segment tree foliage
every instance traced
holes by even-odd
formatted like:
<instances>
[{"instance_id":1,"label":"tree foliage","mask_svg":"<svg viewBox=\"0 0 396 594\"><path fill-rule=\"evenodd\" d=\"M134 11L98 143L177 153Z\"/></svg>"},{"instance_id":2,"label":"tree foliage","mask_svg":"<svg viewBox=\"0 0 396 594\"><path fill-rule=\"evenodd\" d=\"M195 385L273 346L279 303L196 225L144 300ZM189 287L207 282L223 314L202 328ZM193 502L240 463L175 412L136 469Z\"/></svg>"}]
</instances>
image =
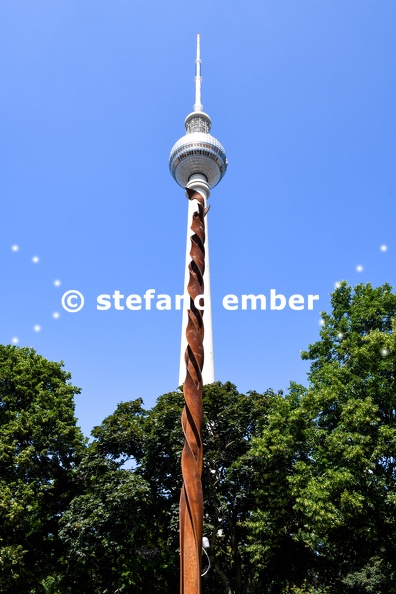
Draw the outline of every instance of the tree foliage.
<instances>
[{"instance_id":1,"label":"tree foliage","mask_svg":"<svg viewBox=\"0 0 396 594\"><path fill-rule=\"evenodd\" d=\"M341 283L331 296L331 311L324 314L319 340L303 351L303 358L312 361L307 387L291 383L287 394L268 392L240 394L232 383L214 383L204 388L204 533L210 542L209 554L212 568L203 580L205 594L393 594L396 575L396 296L388 284L378 287ZM178 505L182 481L180 460L184 440L180 421L184 400L180 390L162 395L152 409L145 410L141 399L123 403L92 432L92 441L86 445L74 421L73 397L76 392L61 364L46 361L32 350L0 346L0 592L34 594L167 593L179 590Z\"/></svg>"},{"instance_id":2,"label":"tree foliage","mask_svg":"<svg viewBox=\"0 0 396 594\"><path fill-rule=\"evenodd\" d=\"M58 572L62 549L58 534L59 519L69 505L75 491L73 481L74 471L82 453L84 440L80 431L76 426L73 397L80 391L69 383L70 374L63 370L61 363L52 363L35 353L34 349L0 346L0 591L21 594L28 592L41 581Z\"/></svg>"},{"instance_id":3,"label":"tree foliage","mask_svg":"<svg viewBox=\"0 0 396 594\"><path fill-rule=\"evenodd\" d=\"M396 298L388 284L375 289L369 285L359 285L354 289L342 282L332 296L332 313L324 313L320 340L309 347L302 357L312 360L308 390L294 385L285 401L276 403L268 427L255 447L256 462L265 474L266 484L260 491L260 508L252 527L257 537L256 554L264 553L264 544L274 520L272 495L267 491L272 480L268 475L275 466L282 470L280 480L285 505L288 510L284 522L280 516L277 528L304 549L305 571L313 581L330 588L330 592L393 592L396 564L396 494L395 490L396 414L396 359L395 326ZM275 431L274 421L280 429Z\"/></svg>"},{"instance_id":4,"label":"tree foliage","mask_svg":"<svg viewBox=\"0 0 396 594\"><path fill-rule=\"evenodd\" d=\"M177 590L179 579L178 507L182 480L180 462L183 439L180 420L184 401L182 393L178 391L161 396L152 410L144 412L141 400L120 404L115 412L93 431L94 441L89 447L79 471L79 476L84 484L84 494L76 497L63 519L61 536L70 546L68 566L73 566L75 579L72 592L118 591L123 592L168 592ZM249 451L253 436L260 434L271 394L240 394L232 383L215 383L205 388L204 400L205 418L203 438L205 451L203 482L206 495L205 512L205 532L211 543L210 555L213 568L205 582L207 592L247 593L255 571L247 546L246 521L254 505L250 486ZM92 590L78 575L78 564L82 575L89 575ZM132 468L124 468L132 462Z\"/></svg>"}]
</instances>

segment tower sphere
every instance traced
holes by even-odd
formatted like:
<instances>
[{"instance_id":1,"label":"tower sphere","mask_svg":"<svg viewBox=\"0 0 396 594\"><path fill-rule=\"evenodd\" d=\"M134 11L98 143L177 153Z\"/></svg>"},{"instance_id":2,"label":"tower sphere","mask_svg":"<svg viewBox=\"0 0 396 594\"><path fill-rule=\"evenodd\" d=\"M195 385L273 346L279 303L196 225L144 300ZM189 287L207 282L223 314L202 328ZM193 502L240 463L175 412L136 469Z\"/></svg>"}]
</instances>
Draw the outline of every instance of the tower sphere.
<instances>
[{"instance_id":1,"label":"tower sphere","mask_svg":"<svg viewBox=\"0 0 396 594\"><path fill-rule=\"evenodd\" d=\"M225 151L220 142L210 134L211 121L209 116L203 112L199 111L195 111L188 115L185 121L186 134L176 142L171 151L169 159L169 166L171 174L180 186L186 187L192 175L199 174L204 176L210 189L217 185L224 175L228 164Z\"/></svg>"},{"instance_id":2,"label":"tower sphere","mask_svg":"<svg viewBox=\"0 0 396 594\"><path fill-rule=\"evenodd\" d=\"M206 187L210 189L217 185L224 175L228 164L225 151L220 142L210 134L211 119L203 110L201 99L201 81L200 37L198 33L197 40L196 72L195 81L195 98L194 111L187 116L185 122L186 134L175 143L171 151L169 159L169 166L171 174L179 185L185 188L194 175L195 180L200 177Z\"/></svg>"}]
</instances>

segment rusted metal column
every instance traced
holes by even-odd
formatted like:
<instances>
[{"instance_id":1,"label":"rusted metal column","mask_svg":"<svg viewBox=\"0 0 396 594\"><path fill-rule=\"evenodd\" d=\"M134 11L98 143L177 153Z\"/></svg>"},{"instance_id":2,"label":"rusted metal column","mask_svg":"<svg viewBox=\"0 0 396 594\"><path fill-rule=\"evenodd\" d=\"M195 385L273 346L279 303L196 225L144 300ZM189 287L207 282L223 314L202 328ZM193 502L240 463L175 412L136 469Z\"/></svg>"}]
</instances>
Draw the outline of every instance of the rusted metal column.
<instances>
[{"instance_id":1,"label":"rusted metal column","mask_svg":"<svg viewBox=\"0 0 396 594\"><path fill-rule=\"evenodd\" d=\"M206 213L204 197L193 189L187 189L188 199L197 201L197 210L193 213L191 229L194 233L191 237L191 261L189 265L189 280L187 288L190 299L186 332L187 346L185 353L186 377L183 387L185 405L182 415L182 424L185 440L181 462L182 467L183 483L180 500L180 594L201 594L201 571L203 520L203 496L201 479L203 462L202 440L201 435L203 420L202 396L203 392L202 372L204 361L203 339L204 335L203 310L197 309L194 303L196 297L204 294L204 283L203 279L205 264L205 225L204 218ZM199 301L199 307L203 306L203 297Z\"/></svg>"}]
</instances>

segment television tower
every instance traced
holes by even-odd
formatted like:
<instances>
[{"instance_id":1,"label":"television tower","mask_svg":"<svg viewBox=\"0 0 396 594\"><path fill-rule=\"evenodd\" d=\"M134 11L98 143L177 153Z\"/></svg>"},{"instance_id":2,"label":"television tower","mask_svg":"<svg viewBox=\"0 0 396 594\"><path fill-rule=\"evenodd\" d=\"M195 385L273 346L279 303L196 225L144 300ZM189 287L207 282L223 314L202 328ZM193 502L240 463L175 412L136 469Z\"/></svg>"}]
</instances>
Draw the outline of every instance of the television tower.
<instances>
[{"instance_id":1,"label":"television tower","mask_svg":"<svg viewBox=\"0 0 396 594\"><path fill-rule=\"evenodd\" d=\"M203 384L214 382L213 338L210 293L209 259L207 237L207 202L212 188L222 179L227 167L226 154L221 144L210 134L211 119L203 110L201 99L201 81L200 36L197 35L197 46L194 111L187 116L185 122L186 134L173 146L169 159L170 170L177 183L185 189L189 200L182 339L179 385L183 384L185 406L182 415L182 424L185 440L181 458L183 481L179 507L180 547L180 594L201 594L201 574L203 519L203 498L201 477L203 464L202 438L203 412L202 404Z\"/></svg>"},{"instance_id":2,"label":"television tower","mask_svg":"<svg viewBox=\"0 0 396 594\"><path fill-rule=\"evenodd\" d=\"M228 164L224 148L219 141L210 134L211 122L209 115L203 112L201 93L201 82L200 35L197 34L197 44L194 111L188 115L185 120L186 134L176 142L171 151L169 159L170 172L178 184L184 188L197 191L203 196L205 209L212 188L217 185L224 175ZM205 330L204 342L205 362L203 373L203 383L207 384L215 382L211 301L208 232L207 216L205 218L205 233L206 237L204 282ZM197 203L189 199L187 225L186 259L184 288L184 303L188 304L188 293L187 288L189 277L188 267L190 260L191 234L191 219ZM187 309L186 304L183 309L179 377L179 386L183 384L185 379L186 367L184 358L187 345L185 331L187 323Z\"/></svg>"}]
</instances>

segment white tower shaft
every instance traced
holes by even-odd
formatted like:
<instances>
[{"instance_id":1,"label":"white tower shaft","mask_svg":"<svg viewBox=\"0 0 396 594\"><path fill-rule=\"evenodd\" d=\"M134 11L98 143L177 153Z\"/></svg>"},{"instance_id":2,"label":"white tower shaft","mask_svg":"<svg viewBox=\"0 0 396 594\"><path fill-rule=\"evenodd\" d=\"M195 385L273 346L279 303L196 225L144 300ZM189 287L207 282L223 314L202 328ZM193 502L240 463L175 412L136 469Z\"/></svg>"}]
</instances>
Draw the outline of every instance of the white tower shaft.
<instances>
[{"instance_id":1,"label":"white tower shaft","mask_svg":"<svg viewBox=\"0 0 396 594\"><path fill-rule=\"evenodd\" d=\"M205 217L205 260L204 283L204 339L203 343L204 347L204 365L202 375L204 385L215 382L214 367L214 357L213 338L210 275L209 254L208 227L208 217ZM182 330L179 375L179 386L184 383L186 374L185 351L187 347L186 330L188 317L187 313L190 298L187 289L189 278L189 272L188 267L191 260L190 252L191 248L191 239L192 232L190 228L194 211L198 209L196 200L188 200L188 206L186 256L184 287L184 303L182 321ZM189 183L188 187L197 191L204 197L206 207L210 192L204 177L197 173Z\"/></svg>"},{"instance_id":2,"label":"white tower shaft","mask_svg":"<svg viewBox=\"0 0 396 594\"><path fill-rule=\"evenodd\" d=\"M210 134L211 122L209 115L203 112L201 86L202 88L200 44L200 37L198 33L195 65L195 101L193 112L189 113L185 120L186 134L176 142L172 148L169 159L169 166L171 174L181 187L198 192L203 197L206 208L211 189L217 185L225 174L228 163L224 148L218 140ZM205 217L205 253L203 321L204 325L204 364L202 372L203 383L207 384L215 382L214 369L214 359L210 278L208 227L207 217ZM184 286L184 302L182 322L182 331L179 372L179 385L185 384L186 376L186 367L185 354L187 346L186 331L188 319L187 311L190 305L190 298L187 288L190 277L188 267L191 260L191 229L193 214L197 209L197 200L188 200L188 216L185 273Z\"/></svg>"}]
</instances>

